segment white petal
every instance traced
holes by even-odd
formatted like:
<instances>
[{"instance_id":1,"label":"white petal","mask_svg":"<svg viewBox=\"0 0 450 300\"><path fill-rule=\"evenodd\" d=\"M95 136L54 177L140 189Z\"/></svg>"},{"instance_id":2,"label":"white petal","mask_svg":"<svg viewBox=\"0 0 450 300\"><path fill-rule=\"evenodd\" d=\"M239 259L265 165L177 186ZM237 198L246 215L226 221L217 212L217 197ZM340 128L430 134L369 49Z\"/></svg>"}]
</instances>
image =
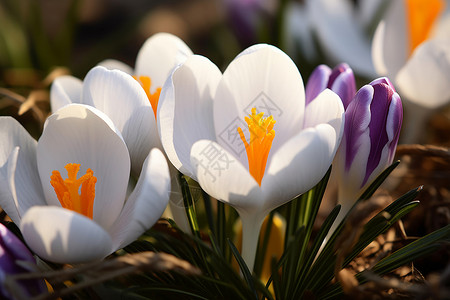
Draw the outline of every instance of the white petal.
<instances>
[{"instance_id":1,"label":"white petal","mask_svg":"<svg viewBox=\"0 0 450 300\"><path fill-rule=\"evenodd\" d=\"M187 57L193 54L189 48L180 38L168 33L158 33L149 38L142 46L136 58L135 75L140 76L140 75L149 76L152 82L152 92L158 87L162 87L174 68L185 61Z\"/></svg>"},{"instance_id":2,"label":"white petal","mask_svg":"<svg viewBox=\"0 0 450 300\"><path fill-rule=\"evenodd\" d=\"M20 124L14 119L10 117L0 117L0 138L1 142L0 153L0 172L1 180L0 205L8 214L17 225L20 220L20 217L25 213L28 208L34 205L43 205L45 204L41 185L37 169L36 154L36 142Z\"/></svg>"},{"instance_id":3,"label":"white petal","mask_svg":"<svg viewBox=\"0 0 450 300\"><path fill-rule=\"evenodd\" d=\"M316 185L322 178L330 166L336 151L336 146L338 137L334 128L328 124L320 124L315 127L306 129L294 137L282 146L274 155L271 163L267 169L262 181L261 187L265 196L264 203L265 210L269 211L291 200L295 197L307 191Z\"/></svg>"},{"instance_id":4,"label":"white petal","mask_svg":"<svg viewBox=\"0 0 450 300\"><path fill-rule=\"evenodd\" d=\"M188 58L186 62L174 71L161 93L158 115L158 123L162 144L167 155L174 166L183 173L190 177L194 177L194 173L190 164L190 150L194 142L203 139L214 140L215 136L213 118L213 98L215 94L217 85L222 75L219 69L205 57L194 55Z\"/></svg>"},{"instance_id":5,"label":"white petal","mask_svg":"<svg viewBox=\"0 0 450 300\"><path fill-rule=\"evenodd\" d=\"M114 123L121 132L130 152L133 173L139 174L141 167L151 148L156 147L160 147L160 143L156 127L155 117L149 101L143 89L138 82L129 75L119 70L108 70L102 67L94 67L88 74L84 82L83 91L83 103L93 106L100 110L110 117Z\"/></svg>"},{"instance_id":6,"label":"white petal","mask_svg":"<svg viewBox=\"0 0 450 300\"><path fill-rule=\"evenodd\" d=\"M437 39L443 39L448 38L448 34L450 31L450 6L446 4L446 8L439 19L435 21L435 24L432 29L431 36L430 38Z\"/></svg>"},{"instance_id":7,"label":"white petal","mask_svg":"<svg viewBox=\"0 0 450 300\"><path fill-rule=\"evenodd\" d=\"M163 154L160 150L155 148L150 153L144 164L142 171L136 186L126 203L119 217L109 231L113 239L113 249L115 250L123 247L135 240L147 230L160 218L168 203L170 187L170 178L168 166L165 158Z\"/></svg>"},{"instance_id":8,"label":"white petal","mask_svg":"<svg viewBox=\"0 0 450 300\"><path fill-rule=\"evenodd\" d=\"M415 50L412 56L408 61L406 65L401 69L396 78L396 82L399 90L399 93L407 99L427 108L437 108L442 106L450 101L450 38L442 40L434 40L423 43Z\"/></svg>"},{"instance_id":9,"label":"white petal","mask_svg":"<svg viewBox=\"0 0 450 300\"><path fill-rule=\"evenodd\" d=\"M17 204L17 198L15 186L14 176L16 168L17 162L18 152L19 148L17 146L10 154L10 156L0 169L0 206L8 215L12 220L15 224L20 224L21 216L18 209Z\"/></svg>"},{"instance_id":10,"label":"white petal","mask_svg":"<svg viewBox=\"0 0 450 300\"><path fill-rule=\"evenodd\" d=\"M385 30L386 30L384 21L381 21L376 28L372 42L372 60L376 71L379 75L386 76L388 75L388 68L385 63L384 52L384 42Z\"/></svg>"},{"instance_id":11,"label":"white petal","mask_svg":"<svg viewBox=\"0 0 450 300\"><path fill-rule=\"evenodd\" d=\"M344 123L344 108L341 100L337 94L328 89L326 89L318 95L315 100L310 103L306 108L305 115L305 121L304 128L314 127L318 125L323 123L327 123L332 126L335 130L338 136L338 140L337 147L339 144L343 133Z\"/></svg>"},{"instance_id":12,"label":"white petal","mask_svg":"<svg viewBox=\"0 0 450 300\"><path fill-rule=\"evenodd\" d=\"M206 140L202 140L195 143L191 150L191 163L195 168L198 181L203 190L213 197L230 205L241 211L249 211L258 210L263 205L261 190L258 184L243 165L230 153L215 142Z\"/></svg>"},{"instance_id":13,"label":"white petal","mask_svg":"<svg viewBox=\"0 0 450 300\"><path fill-rule=\"evenodd\" d=\"M105 122L108 118L99 111L92 107L79 104L72 104L63 108L48 118L47 124L38 143L37 152L39 172L47 202L52 205L60 205L53 188L50 183L50 177L53 170L58 170L63 178L67 178L67 172L64 168L66 164L71 163L81 164L77 178L84 175L89 167L93 171L96 178L94 209L93 214L94 220L107 230L119 215L124 203L130 170L130 162L127 148L121 137Z\"/></svg>"},{"instance_id":14,"label":"white petal","mask_svg":"<svg viewBox=\"0 0 450 300\"><path fill-rule=\"evenodd\" d=\"M394 77L407 60L408 54L408 41L407 26L404 1L390 1L386 10L386 14L383 20L378 26L373 39L372 50L372 58L376 69L379 75Z\"/></svg>"},{"instance_id":15,"label":"white petal","mask_svg":"<svg viewBox=\"0 0 450 300\"><path fill-rule=\"evenodd\" d=\"M375 71L372 64L370 44L370 40L366 37L362 27L354 16L354 12L349 1L325 0L314 0L308 2L309 13L314 23L314 28L316 29L319 40L324 47L324 50L329 58L336 64L345 61L357 73L370 77L374 75Z\"/></svg>"},{"instance_id":16,"label":"white petal","mask_svg":"<svg viewBox=\"0 0 450 300\"><path fill-rule=\"evenodd\" d=\"M102 66L110 70L115 70L113 69L119 70L131 75L134 73L132 68L128 65L120 61L112 59L107 59L102 61L97 65Z\"/></svg>"},{"instance_id":17,"label":"white petal","mask_svg":"<svg viewBox=\"0 0 450 300\"><path fill-rule=\"evenodd\" d=\"M276 122L274 129L276 133L272 148L276 150L302 127L305 102L305 96L302 78L296 66L288 56L276 47L265 45L256 45L247 49L232 61L224 73L217 89L214 105L214 122L217 140L225 149L237 157L244 166L248 165L245 149L237 131L237 127L248 133L248 128L244 118L251 114L251 109L255 106L258 112L264 112L266 117L272 114ZM269 162L272 157L269 155Z\"/></svg>"},{"instance_id":18,"label":"white petal","mask_svg":"<svg viewBox=\"0 0 450 300\"><path fill-rule=\"evenodd\" d=\"M347 201L355 201L357 198L362 186L361 186L366 174L366 168L371 146L370 143L369 130L367 126L365 130L360 132L359 138L353 140L356 146L352 146L358 149L348 170L346 170L346 146L347 144L345 135L344 135L333 162L333 173L338 174L337 178L340 194L345 195L345 197L339 197L340 204L344 204Z\"/></svg>"},{"instance_id":19,"label":"white petal","mask_svg":"<svg viewBox=\"0 0 450 300\"><path fill-rule=\"evenodd\" d=\"M304 55L307 60L311 61L315 61L317 57L317 51L314 42L310 16L307 11L303 3L288 1L285 13L286 13L285 20L286 36L290 38L286 38L286 45L287 53L292 57L297 57L299 54Z\"/></svg>"},{"instance_id":20,"label":"white petal","mask_svg":"<svg viewBox=\"0 0 450 300\"><path fill-rule=\"evenodd\" d=\"M80 103L81 99L82 87L82 81L75 77L66 75L58 77L54 80L51 86L50 97L51 110L54 112L60 108L68 104L73 103Z\"/></svg>"},{"instance_id":21,"label":"white petal","mask_svg":"<svg viewBox=\"0 0 450 300\"><path fill-rule=\"evenodd\" d=\"M35 253L41 257L47 260L58 263L83 263L102 259L112 252L111 240L107 232L90 219L72 211L58 207L52 206L37 206L32 208L24 215L20 228L26 242Z\"/></svg>"}]
</instances>

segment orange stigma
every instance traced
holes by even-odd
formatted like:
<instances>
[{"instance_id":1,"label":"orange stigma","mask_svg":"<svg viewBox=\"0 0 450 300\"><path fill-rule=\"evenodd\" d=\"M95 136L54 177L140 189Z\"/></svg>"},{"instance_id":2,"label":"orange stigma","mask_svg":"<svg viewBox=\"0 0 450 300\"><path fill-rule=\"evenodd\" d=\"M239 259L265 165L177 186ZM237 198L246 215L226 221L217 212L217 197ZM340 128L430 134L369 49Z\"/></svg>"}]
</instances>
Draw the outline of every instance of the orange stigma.
<instances>
[{"instance_id":1,"label":"orange stigma","mask_svg":"<svg viewBox=\"0 0 450 300\"><path fill-rule=\"evenodd\" d=\"M432 31L433 26L438 17L445 7L445 2L442 0L405 0L407 19L407 27L409 30L409 56L413 52L415 48L427 39Z\"/></svg>"},{"instance_id":2,"label":"orange stigma","mask_svg":"<svg viewBox=\"0 0 450 300\"><path fill-rule=\"evenodd\" d=\"M91 169L87 169L86 174L77 179L77 174L80 169L80 164L69 163L65 167L68 173L68 179L63 180L59 171L55 170L52 173L50 182L54 189L58 199L62 207L75 211L92 219L93 217L93 207L95 195L95 185L97 181L97 178L93 176L93 172ZM79 192L81 184L81 194Z\"/></svg>"},{"instance_id":3,"label":"orange stigma","mask_svg":"<svg viewBox=\"0 0 450 300\"><path fill-rule=\"evenodd\" d=\"M140 77L133 76L140 84L144 90L151 104L154 113L155 119L156 121L157 108L161 90L161 87L156 88L156 91L152 94L150 91L151 85L151 81L150 77L146 76L138 76Z\"/></svg>"},{"instance_id":4,"label":"orange stigma","mask_svg":"<svg viewBox=\"0 0 450 300\"><path fill-rule=\"evenodd\" d=\"M245 146L248 159L249 169L250 173L258 183L261 186L262 179L264 174L269 153L272 145L272 142L275 136L275 132L273 128L276 122L271 115L267 118L263 118L264 113L262 112L256 115L256 108L252 108L250 117L245 117L245 120L248 126L250 134L250 139L248 143L241 128L237 128L241 139Z\"/></svg>"}]
</instances>

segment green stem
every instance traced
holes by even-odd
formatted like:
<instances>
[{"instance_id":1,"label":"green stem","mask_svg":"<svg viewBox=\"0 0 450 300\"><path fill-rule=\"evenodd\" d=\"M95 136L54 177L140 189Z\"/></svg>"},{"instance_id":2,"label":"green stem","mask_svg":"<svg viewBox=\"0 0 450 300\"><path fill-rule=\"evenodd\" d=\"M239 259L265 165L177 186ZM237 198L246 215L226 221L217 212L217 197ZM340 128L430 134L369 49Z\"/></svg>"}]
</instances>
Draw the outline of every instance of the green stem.
<instances>
[{"instance_id":1,"label":"green stem","mask_svg":"<svg viewBox=\"0 0 450 300\"><path fill-rule=\"evenodd\" d=\"M262 224L265 216L255 215L239 212L240 218L241 216L243 234L242 237L242 251L241 255L247 265L248 268L252 273L254 265L260 230Z\"/></svg>"}]
</instances>

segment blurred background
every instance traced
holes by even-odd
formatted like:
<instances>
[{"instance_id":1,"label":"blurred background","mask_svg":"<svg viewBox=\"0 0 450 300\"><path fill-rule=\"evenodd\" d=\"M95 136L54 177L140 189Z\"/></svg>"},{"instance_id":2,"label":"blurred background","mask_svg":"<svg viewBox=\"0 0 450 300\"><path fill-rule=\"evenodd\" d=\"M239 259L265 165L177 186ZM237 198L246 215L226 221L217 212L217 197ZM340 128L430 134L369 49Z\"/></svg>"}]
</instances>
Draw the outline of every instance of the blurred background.
<instances>
[{"instance_id":1,"label":"blurred background","mask_svg":"<svg viewBox=\"0 0 450 300\"><path fill-rule=\"evenodd\" d=\"M48 102L49 85L56 76L70 74L82 79L90 69L104 59L114 58L133 66L139 49L146 39L157 32L167 32L175 34L185 41L194 53L205 55L220 67L226 66L241 50L254 43L263 42L279 45L282 27L279 21L280 6L286 5L286 1L226 0L134 0L130 1L112 0L1 0L0 8L0 115L14 115L29 130L34 137L38 137L44 120L49 111Z\"/></svg>"}]
</instances>

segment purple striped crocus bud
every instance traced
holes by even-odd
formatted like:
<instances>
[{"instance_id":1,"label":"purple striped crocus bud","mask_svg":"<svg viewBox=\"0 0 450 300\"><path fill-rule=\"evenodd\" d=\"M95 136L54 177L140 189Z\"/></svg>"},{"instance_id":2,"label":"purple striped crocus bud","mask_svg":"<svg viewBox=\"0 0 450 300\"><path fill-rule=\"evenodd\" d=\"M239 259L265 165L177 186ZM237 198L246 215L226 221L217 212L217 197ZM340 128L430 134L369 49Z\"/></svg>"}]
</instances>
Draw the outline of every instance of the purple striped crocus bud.
<instances>
[{"instance_id":1,"label":"purple striped crocus bud","mask_svg":"<svg viewBox=\"0 0 450 300\"><path fill-rule=\"evenodd\" d=\"M349 209L364 190L382 171L392 163L399 137L403 116L402 102L388 78L384 77L373 81L359 90L349 105L345 113L344 135L341 144L334 161L338 180L339 192L338 200L344 211Z\"/></svg>"},{"instance_id":2,"label":"purple striped crocus bud","mask_svg":"<svg viewBox=\"0 0 450 300\"><path fill-rule=\"evenodd\" d=\"M399 137L403 116L402 102L388 78L382 77L362 87L356 94L346 109L345 114L344 134L339 148L333 161L332 178L337 181L338 195L338 203L342 206L324 241L327 241L361 194L376 177L387 167L392 163Z\"/></svg>"},{"instance_id":3,"label":"purple striped crocus bud","mask_svg":"<svg viewBox=\"0 0 450 300\"><path fill-rule=\"evenodd\" d=\"M3 287L6 276L27 272L31 270L26 269L25 264L17 264L18 261L35 264L36 262L33 256L26 246L10 231L2 224L0 222L0 299L11 299L15 298ZM47 292L46 286L44 280L24 280L19 282L21 289L21 293L28 296L35 296L41 293Z\"/></svg>"},{"instance_id":4,"label":"purple striped crocus bud","mask_svg":"<svg viewBox=\"0 0 450 300\"><path fill-rule=\"evenodd\" d=\"M306 105L315 99L321 92L327 88L331 89L334 92L341 98L345 110L356 93L356 87L355 78L352 70L346 63L342 63L331 69L327 66L322 64L315 68L308 80L305 91L305 98Z\"/></svg>"}]
</instances>

